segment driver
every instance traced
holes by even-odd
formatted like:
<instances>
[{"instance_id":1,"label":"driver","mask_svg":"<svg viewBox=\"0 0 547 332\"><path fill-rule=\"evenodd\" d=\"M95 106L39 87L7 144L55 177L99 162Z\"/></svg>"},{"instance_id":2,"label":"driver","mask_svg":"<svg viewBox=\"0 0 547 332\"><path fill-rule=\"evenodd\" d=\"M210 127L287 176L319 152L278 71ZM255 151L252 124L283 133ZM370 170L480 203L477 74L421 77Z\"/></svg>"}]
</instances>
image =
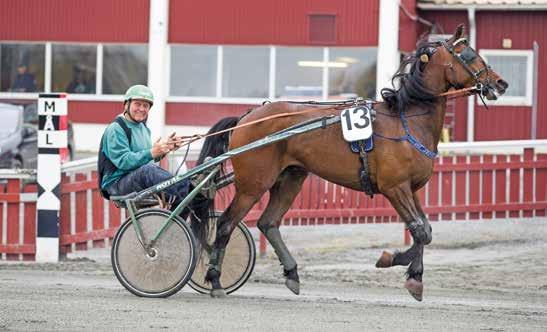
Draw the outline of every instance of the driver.
<instances>
[{"instance_id":1,"label":"driver","mask_svg":"<svg viewBox=\"0 0 547 332\"><path fill-rule=\"evenodd\" d=\"M154 101L154 97L151 89L143 85L134 85L127 90L124 97L123 112L106 129L101 140L98 165L100 190L104 197L108 199L112 195L123 195L146 189L171 178L172 174L151 161L158 161L165 156L168 152L176 150L179 146L175 143L178 138L173 135L166 139L160 138L152 144L150 130L145 124ZM187 179L165 189L168 194L175 199L174 207L188 192L190 183Z\"/></svg>"}]
</instances>

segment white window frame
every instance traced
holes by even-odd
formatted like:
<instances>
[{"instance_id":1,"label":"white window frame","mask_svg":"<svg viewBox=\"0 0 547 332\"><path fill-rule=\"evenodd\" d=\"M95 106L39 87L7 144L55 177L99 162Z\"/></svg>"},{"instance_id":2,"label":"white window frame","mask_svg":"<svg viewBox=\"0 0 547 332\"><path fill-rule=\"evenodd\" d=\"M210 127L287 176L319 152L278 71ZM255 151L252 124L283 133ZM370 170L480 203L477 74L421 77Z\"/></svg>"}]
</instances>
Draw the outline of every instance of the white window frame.
<instances>
[{"instance_id":1,"label":"white window frame","mask_svg":"<svg viewBox=\"0 0 547 332\"><path fill-rule=\"evenodd\" d=\"M149 45L145 43L105 43L83 42L44 41L24 41L0 40L0 44L12 44L45 45L45 61L44 84L44 93L50 93L52 84L52 49L53 45L76 45L95 46L97 54L96 65L96 92L93 94L76 94L74 93L68 94L68 99L78 101L113 101L117 102L123 100L123 94L102 94L102 81L104 61L104 45ZM0 99L27 100L38 98L39 92L0 92Z\"/></svg>"},{"instance_id":2,"label":"white window frame","mask_svg":"<svg viewBox=\"0 0 547 332\"><path fill-rule=\"evenodd\" d=\"M276 101L281 99L275 97L276 89L276 78L277 61L276 63L277 47L284 47L280 45L256 45L269 48L269 64L268 93L268 97L229 97L223 96L222 85L222 69L224 63L223 50L224 45L217 45L217 54L216 86L216 96L190 96L170 95L171 74L171 70L168 71L168 96L165 101L169 102L213 103L234 104L262 104L265 100ZM310 98L320 101L325 101L329 100L328 92L329 90L329 76L328 67L330 47L322 47L322 61L325 65L322 69L322 84L323 92L321 98ZM169 62L169 69L172 64L171 57L173 46L184 45L188 44L169 44L169 50L168 54ZM309 47L317 48L317 46L311 46ZM202 44L206 46L211 44Z\"/></svg>"},{"instance_id":3,"label":"white window frame","mask_svg":"<svg viewBox=\"0 0 547 332\"><path fill-rule=\"evenodd\" d=\"M525 91L526 95L522 96L502 96L497 100L484 100L488 105L503 106L532 106L533 80L533 50L516 50L494 49L481 49L479 52L480 56L488 63L488 56L522 56L526 57L526 84ZM505 78L508 82L511 86L510 78ZM495 68L493 68L494 72Z\"/></svg>"}]
</instances>

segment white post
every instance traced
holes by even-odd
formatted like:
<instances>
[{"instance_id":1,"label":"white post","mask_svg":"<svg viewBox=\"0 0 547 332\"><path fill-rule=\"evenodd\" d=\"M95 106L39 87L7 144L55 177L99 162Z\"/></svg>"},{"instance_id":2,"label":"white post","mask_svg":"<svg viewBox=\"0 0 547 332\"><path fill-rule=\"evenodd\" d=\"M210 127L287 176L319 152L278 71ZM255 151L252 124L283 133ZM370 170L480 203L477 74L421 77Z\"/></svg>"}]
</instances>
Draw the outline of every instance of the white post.
<instances>
[{"instance_id":1,"label":"white post","mask_svg":"<svg viewBox=\"0 0 547 332\"><path fill-rule=\"evenodd\" d=\"M57 262L59 258L59 221L60 201L61 163L59 149L67 147L67 128L62 128L61 124L66 124L67 108L67 101L66 94L39 94L38 106L39 125L38 130L38 148L37 181L38 185L37 214L36 262Z\"/></svg>"},{"instance_id":2,"label":"white post","mask_svg":"<svg viewBox=\"0 0 547 332\"><path fill-rule=\"evenodd\" d=\"M474 141L474 124L475 102L475 96L473 95L468 97L467 125L467 141L470 142ZM472 48L476 49L476 32L475 11L475 7L468 7L469 35L470 39L469 41Z\"/></svg>"},{"instance_id":3,"label":"white post","mask_svg":"<svg viewBox=\"0 0 547 332\"><path fill-rule=\"evenodd\" d=\"M154 94L154 105L150 113L147 125L151 131L153 141L164 134L163 132L165 121L165 101L168 94L166 81L167 77L167 67L168 45L167 41L168 33L168 16L169 0L152 0L150 4L148 59L148 85L152 90Z\"/></svg>"},{"instance_id":4,"label":"white post","mask_svg":"<svg viewBox=\"0 0 547 332\"><path fill-rule=\"evenodd\" d=\"M391 78L395 73L399 66L400 62L400 55L398 47L399 29L399 1L389 0L380 0L378 38L377 68L376 93L376 98L380 100L380 89L391 86Z\"/></svg>"}]
</instances>

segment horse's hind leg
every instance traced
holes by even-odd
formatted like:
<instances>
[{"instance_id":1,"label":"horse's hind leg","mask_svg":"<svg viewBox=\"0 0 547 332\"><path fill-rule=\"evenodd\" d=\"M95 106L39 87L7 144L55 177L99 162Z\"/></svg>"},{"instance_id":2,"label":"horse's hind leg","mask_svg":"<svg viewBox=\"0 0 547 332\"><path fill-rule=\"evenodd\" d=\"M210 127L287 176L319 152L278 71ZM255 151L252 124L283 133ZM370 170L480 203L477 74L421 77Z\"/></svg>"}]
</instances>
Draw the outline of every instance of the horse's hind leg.
<instances>
[{"instance_id":1,"label":"horse's hind leg","mask_svg":"<svg viewBox=\"0 0 547 332\"><path fill-rule=\"evenodd\" d=\"M301 188L302 184L308 173L305 169L298 167L289 167L281 173L274 185L270 190L270 197L269 202L265 210L259 219L257 225L260 230L265 236L274 249L284 269L284 274L286 278L286 286L294 293L298 295L300 290L299 279L297 271L297 263L290 253L283 240L279 230L279 226L283 216L288 210Z\"/></svg>"},{"instance_id":2,"label":"horse's hind leg","mask_svg":"<svg viewBox=\"0 0 547 332\"><path fill-rule=\"evenodd\" d=\"M261 195L254 195L242 194L236 191L236 194L227 210L221 215L217 221L217 226L216 237L210 257L208 270L205 279L211 283L212 286L211 297L225 297L225 292L220 283L220 278L225 250L233 230L236 226L244 217L256 202L257 202Z\"/></svg>"},{"instance_id":3,"label":"horse's hind leg","mask_svg":"<svg viewBox=\"0 0 547 332\"><path fill-rule=\"evenodd\" d=\"M408 251L394 255L391 260L391 264L387 264L386 253L384 253L376 265L385 265L379 267L386 267L396 265L406 265L410 263L407 273L408 278L405 287L416 300L421 301L423 292L422 276L423 274L423 249L424 245L430 243L432 238L431 233L431 228L421 208L417 195L412 192L409 185L402 185L383 191L384 195L388 198L402 219L406 224L413 238L414 244Z\"/></svg>"}]
</instances>

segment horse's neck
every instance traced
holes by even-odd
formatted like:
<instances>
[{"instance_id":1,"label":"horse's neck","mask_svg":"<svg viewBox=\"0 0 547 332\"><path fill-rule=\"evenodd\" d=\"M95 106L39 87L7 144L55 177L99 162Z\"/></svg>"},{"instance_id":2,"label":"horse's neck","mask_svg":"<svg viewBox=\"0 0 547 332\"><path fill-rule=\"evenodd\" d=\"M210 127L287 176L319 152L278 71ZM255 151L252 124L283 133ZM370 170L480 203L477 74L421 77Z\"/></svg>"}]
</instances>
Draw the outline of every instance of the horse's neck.
<instances>
[{"instance_id":1,"label":"horse's neck","mask_svg":"<svg viewBox=\"0 0 547 332\"><path fill-rule=\"evenodd\" d=\"M446 98L442 97L437 100L433 107L431 114L425 120L426 122L427 132L432 145L433 150L436 150L437 145L439 142L444 124L446 109ZM425 76L426 75L430 76L424 80L427 87L436 94L440 94L447 91L448 89L444 70L440 70L438 66L429 66L426 70Z\"/></svg>"},{"instance_id":2,"label":"horse's neck","mask_svg":"<svg viewBox=\"0 0 547 332\"><path fill-rule=\"evenodd\" d=\"M443 98L435 104L427 115L413 117L411 127L411 132L416 136L431 150L435 151L438 143L440 139L443 127L446 108L446 99ZM424 112L423 107L418 106L408 108L408 114L419 114Z\"/></svg>"}]
</instances>

